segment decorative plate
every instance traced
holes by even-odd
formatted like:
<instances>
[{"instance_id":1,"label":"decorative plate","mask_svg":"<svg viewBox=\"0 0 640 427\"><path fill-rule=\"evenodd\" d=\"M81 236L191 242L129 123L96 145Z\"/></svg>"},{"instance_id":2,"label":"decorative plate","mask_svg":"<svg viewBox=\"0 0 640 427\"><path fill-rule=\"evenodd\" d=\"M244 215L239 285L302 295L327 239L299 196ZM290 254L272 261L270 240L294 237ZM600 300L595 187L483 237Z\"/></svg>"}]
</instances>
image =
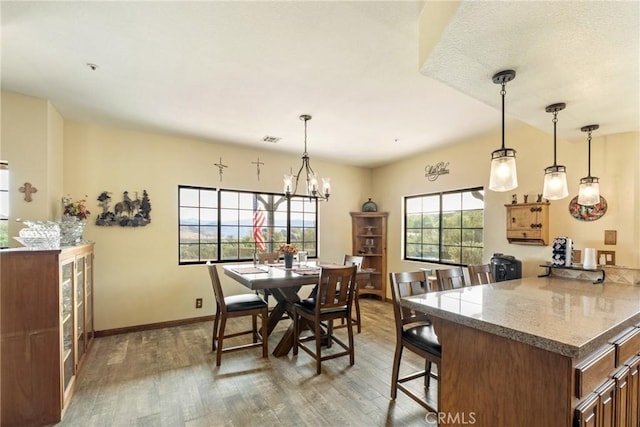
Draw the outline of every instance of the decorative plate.
<instances>
[{"instance_id":1,"label":"decorative plate","mask_svg":"<svg viewBox=\"0 0 640 427\"><path fill-rule=\"evenodd\" d=\"M593 206L588 206L582 205L577 203L578 196L575 196L569 204L569 211L572 216L576 219L582 221L594 221L602 217L606 213L607 209L607 203L605 198L600 195L600 202Z\"/></svg>"}]
</instances>

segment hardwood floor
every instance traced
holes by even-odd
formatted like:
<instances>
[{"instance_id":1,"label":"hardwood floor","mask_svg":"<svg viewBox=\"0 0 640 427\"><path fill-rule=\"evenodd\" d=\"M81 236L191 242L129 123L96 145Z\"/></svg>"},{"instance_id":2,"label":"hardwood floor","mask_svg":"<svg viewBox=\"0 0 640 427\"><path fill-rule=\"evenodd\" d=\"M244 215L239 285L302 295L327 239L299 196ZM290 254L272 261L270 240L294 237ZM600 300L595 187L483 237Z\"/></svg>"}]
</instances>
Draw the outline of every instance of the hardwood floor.
<instances>
[{"instance_id":1,"label":"hardwood floor","mask_svg":"<svg viewBox=\"0 0 640 427\"><path fill-rule=\"evenodd\" d=\"M323 374L315 376L315 362L303 352L296 356L262 358L259 348L224 354L220 368L215 367L215 355L211 351L212 321L175 327L110 336L95 339L74 396L60 426L324 426L432 426L434 415L428 416L424 409L400 392L395 402L390 400L391 367L395 345L395 336L392 306L373 299L361 298L362 333L355 336L355 365L350 367L346 356L323 362ZM403 356L404 370L417 369L425 363L408 351ZM284 320L271 336L269 343L272 352L289 320ZM239 319L228 327L245 327L247 319ZM428 397L436 397L436 386L432 386ZM335 331L346 336L346 328ZM415 380L416 389L420 388L420 380Z\"/></svg>"}]
</instances>

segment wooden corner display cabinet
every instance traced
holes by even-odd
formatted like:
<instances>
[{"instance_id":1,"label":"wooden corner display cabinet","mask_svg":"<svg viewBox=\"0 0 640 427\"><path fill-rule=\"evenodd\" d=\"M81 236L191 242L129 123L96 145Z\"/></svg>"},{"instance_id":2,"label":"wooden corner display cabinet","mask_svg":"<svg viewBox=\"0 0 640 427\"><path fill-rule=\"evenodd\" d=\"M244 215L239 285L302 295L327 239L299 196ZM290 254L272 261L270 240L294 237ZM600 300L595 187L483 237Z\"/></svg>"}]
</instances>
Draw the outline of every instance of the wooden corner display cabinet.
<instances>
[{"instance_id":1,"label":"wooden corner display cabinet","mask_svg":"<svg viewBox=\"0 0 640 427\"><path fill-rule=\"evenodd\" d=\"M351 212L352 222L352 254L362 256L364 260L361 268L366 271L370 272L368 282L363 285L359 285L358 291L360 295L374 295L379 297L384 301L386 297L387 263L387 212Z\"/></svg>"},{"instance_id":2,"label":"wooden corner display cabinet","mask_svg":"<svg viewBox=\"0 0 640 427\"><path fill-rule=\"evenodd\" d=\"M94 337L93 312L93 243L48 250L34 250L30 248L14 248L0 251L1 278L1 392L2 398L0 426L33 426L50 425L60 421L72 395L76 379Z\"/></svg>"},{"instance_id":3,"label":"wooden corner display cabinet","mask_svg":"<svg viewBox=\"0 0 640 427\"><path fill-rule=\"evenodd\" d=\"M506 235L508 242L514 244L547 246L549 243L549 202L537 203L511 204L505 205L506 209Z\"/></svg>"}]
</instances>

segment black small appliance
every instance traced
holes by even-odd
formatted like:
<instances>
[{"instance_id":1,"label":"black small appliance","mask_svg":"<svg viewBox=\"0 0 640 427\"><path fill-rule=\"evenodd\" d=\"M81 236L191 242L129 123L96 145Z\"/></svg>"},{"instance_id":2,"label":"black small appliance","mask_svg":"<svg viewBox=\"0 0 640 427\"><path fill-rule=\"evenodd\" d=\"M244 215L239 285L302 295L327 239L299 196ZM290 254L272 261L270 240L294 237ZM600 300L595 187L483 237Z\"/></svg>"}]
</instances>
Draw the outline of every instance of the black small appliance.
<instances>
[{"instance_id":1,"label":"black small appliance","mask_svg":"<svg viewBox=\"0 0 640 427\"><path fill-rule=\"evenodd\" d=\"M497 282L522 278L522 265L520 260L518 260L513 256L500 253L494 253L490 260L491 270L495 281Z\"/></svg>"}]
</instances>

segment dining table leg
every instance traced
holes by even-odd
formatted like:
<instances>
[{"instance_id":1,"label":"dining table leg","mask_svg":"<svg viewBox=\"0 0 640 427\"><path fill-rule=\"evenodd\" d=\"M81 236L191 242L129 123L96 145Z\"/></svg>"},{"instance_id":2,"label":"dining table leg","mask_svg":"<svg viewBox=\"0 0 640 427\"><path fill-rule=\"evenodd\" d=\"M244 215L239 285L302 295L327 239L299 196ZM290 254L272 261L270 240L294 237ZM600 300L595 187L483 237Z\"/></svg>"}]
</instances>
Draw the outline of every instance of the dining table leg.
<instances>
[{"instance_id":1,"label":"dining table leg","mask_svg":"<svg viewBox=\"0 0 640 427\"><path fill-rule=\"evenodd\" d=\"M278 301L274 308L270 311L267 324L268 331L268 335L272 335L271 334L277 325L283 318L285 314L287 314L286 306L286 302L282 302Z\"/></svg>"},{"instance_id":2,"label":"dining table leg","mask_svg":"<svg viewBox=\"0 0 640 427\"><path fill-rule=\"evenodd\" d=\"M268 331L270 335L277 323L282 319L282 317L286 311L291 319L293 319L293 304L301 300L297 292L300 288L287 287L285 288L275 288L270 290L277 303L270 315L268 320ZM294 326L292 321L276 346L272 353L275 357L286 356L292 349L294 340ZM310 326L307 321L300 324L303 329L308 329Z\"/></svg>"}]
</instances>

